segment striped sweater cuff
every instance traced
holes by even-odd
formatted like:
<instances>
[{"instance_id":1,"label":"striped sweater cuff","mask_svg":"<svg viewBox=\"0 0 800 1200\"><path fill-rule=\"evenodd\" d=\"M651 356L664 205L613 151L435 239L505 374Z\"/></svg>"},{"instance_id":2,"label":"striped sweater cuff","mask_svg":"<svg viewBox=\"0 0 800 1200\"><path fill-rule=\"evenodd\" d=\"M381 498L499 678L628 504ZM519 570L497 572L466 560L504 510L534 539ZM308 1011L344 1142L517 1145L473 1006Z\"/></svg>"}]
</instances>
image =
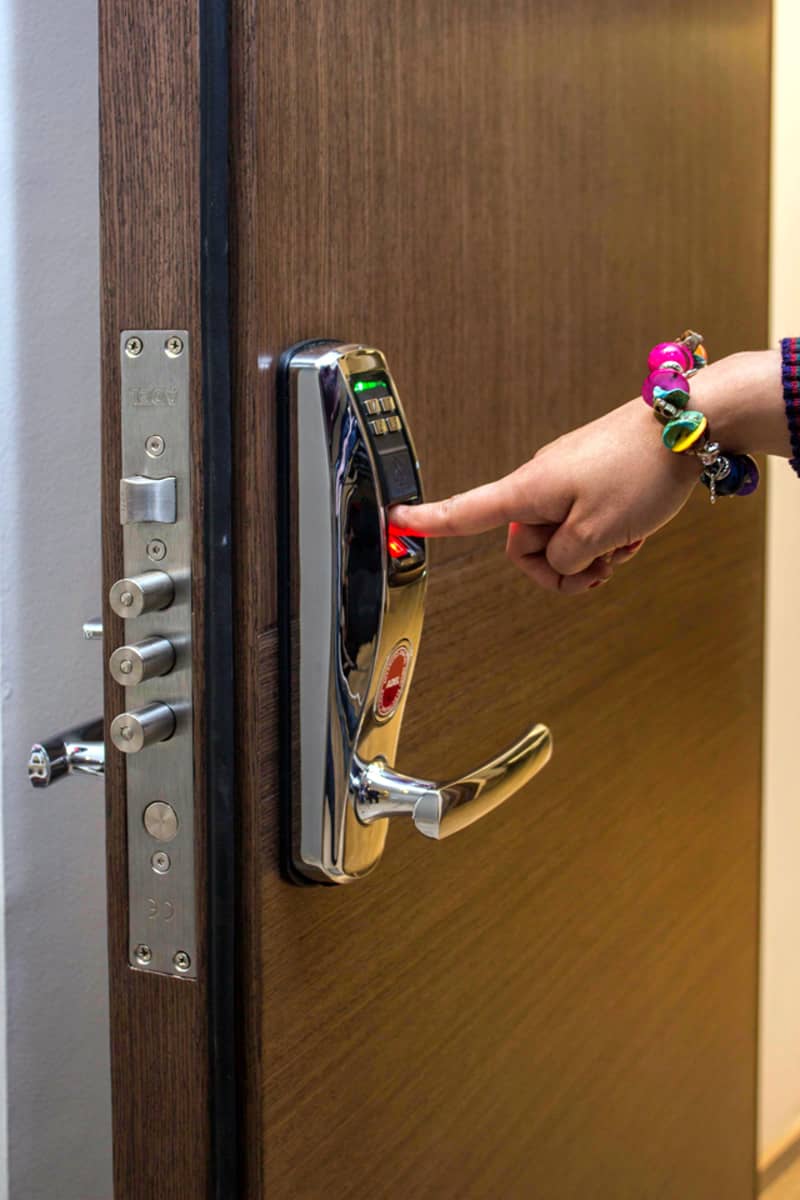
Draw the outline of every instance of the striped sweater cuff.
<instances>
[{"instance_id":1,"label":"striped sweater cuff","mask_svg":"<svg viewBox=\"0 0 800 1200\"><path fill-rule=\"evenodd\" d=\"M800 337L783 338L781 342L782 364L782 382L784 403L792 453L789 464L800 477Z\"/></svg>"}]
</instances>

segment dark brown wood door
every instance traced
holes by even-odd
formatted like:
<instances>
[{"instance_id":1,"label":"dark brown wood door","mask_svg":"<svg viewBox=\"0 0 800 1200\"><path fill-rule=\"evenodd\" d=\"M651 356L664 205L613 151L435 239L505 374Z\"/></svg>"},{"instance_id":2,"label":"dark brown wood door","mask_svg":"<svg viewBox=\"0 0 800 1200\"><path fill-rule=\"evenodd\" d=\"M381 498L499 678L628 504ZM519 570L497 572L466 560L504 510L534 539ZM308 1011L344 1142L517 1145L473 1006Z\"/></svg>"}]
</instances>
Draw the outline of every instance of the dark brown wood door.
<instances>
[{"instance_id":1,"label":"dark brown wood door","mask_svg":"<svg viewBox=\"0 0 800 1200\"><path fill-rule=\"evenodd\" d=\"M444 496L510 470L546 441L637 393L647 346L689 324L702 328L715 355L765 342L769 5L569 0L240 4L234 30L236 88L238 587L246 1005L247 1181L251 1197L546 1197L550 1200L751 1197L754 1169L762 540L762 506L710 508L702 495L612 586L573 602L538 592L503 560L503 534L434 544L423 642L400 745L402 768L436 779L484 760L535 718L553 727L555 759L525 791L475 827L441 845L393 827L384 859L370 879L340 890L296 890L279 878L277 852L273 362L286 344L324 334L379 345L389 357L416 439L428 496Z\"/></svg>"},{"instance_id":2,"label":"dark brown wood door","mask_svg":"<svg viewBox=\"0 0 800 1200\"><path fill-rule=\"evenodd\" d=\"M401 769L437 779L482 762L536 719L554 730L555 758L528 788L483 821L440 845L398 825L373 876L346 888L294 888L279 875L277 598L275 364L284 347L315 335L371 343L386 352L413 428L428 498L444 496L509 471L550 439L637 394L648 346L690 325L703 330L713 357L766 343L770 2L490 0L230 0L230 84L235 652L240 1142L241 1194L251 1200L339 1197L602 1200L747 1200L754 1195L758 931L763 500L711 507L701 495L609 587L573 600L539 592L504 560L502 533L433 544L425 628L399 749ZM125 327L178 325L214 339L201 318L202 41L192 6L176 2L171 25L159 5L104 0L107 344ZM124 941L124 832L115 807L122 785L118 766L110 769L112 964L118 1197L202 1196L212 1184L215 1076L208 1068L209 988L165 981L156 994L129 978ZM197 475L210 470L198 375ZM111 530L106 555L112 580L119 548ZM207 567L200 514L199 572Z\"/></svg>"}]
</instances>

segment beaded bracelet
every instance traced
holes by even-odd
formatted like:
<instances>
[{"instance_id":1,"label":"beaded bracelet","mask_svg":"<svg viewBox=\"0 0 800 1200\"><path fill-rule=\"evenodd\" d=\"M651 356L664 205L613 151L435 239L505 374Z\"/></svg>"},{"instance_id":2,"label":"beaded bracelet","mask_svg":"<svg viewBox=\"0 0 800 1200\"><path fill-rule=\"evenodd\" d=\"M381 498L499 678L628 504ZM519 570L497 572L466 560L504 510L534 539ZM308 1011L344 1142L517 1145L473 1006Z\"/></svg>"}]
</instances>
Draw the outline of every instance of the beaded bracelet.
<instances>
[{"instance_id":1,"label":"beaded bracelet","mask_svg":"<svg viewBox=\"0 0 800 1200\"><path fill-rule=\"evenodd\" d=\"M699 480L709 489L710 500L713 505L718 495L748 496L759 486L759 467L751 455L726 453L712 437L707 418L701 411L687 408L690 395L690 378L707 364L707 355L701 334L688 330L673 341L658 343L648 354L649 373L642 387L642 396L663 426L662 442L673 453L690 453L699 459L703 467ZM800 439L797 453L800 455Z\"/></svg>"},{"instance_id":2,"label":"beaded bracelet","mask_svg":"<svg viewBox=\"0 0 800 1200\"><path fill-rule=\"evenodd\" d=\"M795 472L800 476L800 338L784 338L781 342L782 372L782 384L785 409L792 451L792 456L789 461Z\"/></svg>"}]
</instances>

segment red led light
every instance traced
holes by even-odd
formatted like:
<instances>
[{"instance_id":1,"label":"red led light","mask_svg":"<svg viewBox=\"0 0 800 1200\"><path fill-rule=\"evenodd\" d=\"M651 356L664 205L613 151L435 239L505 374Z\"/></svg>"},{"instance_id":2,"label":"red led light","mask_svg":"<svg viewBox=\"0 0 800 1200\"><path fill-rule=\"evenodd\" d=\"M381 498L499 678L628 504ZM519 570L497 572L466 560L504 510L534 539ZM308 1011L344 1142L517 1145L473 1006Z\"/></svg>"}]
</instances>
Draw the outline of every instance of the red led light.
<instances>
[{"instance_id":1,"label":"red led light","mask_svg":"<svg viewBox=\"0 0 800 1200\"><path fill-rule=\"evenodd\" d=\"M409 552L407 547L401 538L394 535L390 534L387 543L390 556L394 559L398 559L406 557Z\"/></svg>"}]
</instances>

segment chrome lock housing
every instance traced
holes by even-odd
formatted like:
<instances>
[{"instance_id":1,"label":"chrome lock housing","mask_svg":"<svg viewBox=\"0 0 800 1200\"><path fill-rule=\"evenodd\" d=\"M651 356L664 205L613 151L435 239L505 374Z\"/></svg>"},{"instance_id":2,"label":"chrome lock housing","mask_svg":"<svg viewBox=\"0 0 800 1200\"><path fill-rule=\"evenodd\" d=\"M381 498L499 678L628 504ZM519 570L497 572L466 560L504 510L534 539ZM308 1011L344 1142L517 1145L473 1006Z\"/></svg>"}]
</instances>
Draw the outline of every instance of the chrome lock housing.
<instances>
[{"instance_id":1,"label":"chrome lock housing","mask_svg":"<svg viewBox=\"0 0 800 1200\"><path fill-rule=\"evenodd\" d=\"M393 769L421 634L428 571L425 541L390 527L388 509L396 503L423 501L419 465L403 406L383 352L366 346L315 340L293 347L282 356L278 372L280 514L279 552L284 571L279 592L281 727L282 857L285 874L295 882L349 883L372 871L382 856L391 819L409 816L421 834L439 840L474 822L516 792L549 760L552 745L549 730L538 723L493 760L447 784L415 779Z\"/></svg>"}]
</instances>

